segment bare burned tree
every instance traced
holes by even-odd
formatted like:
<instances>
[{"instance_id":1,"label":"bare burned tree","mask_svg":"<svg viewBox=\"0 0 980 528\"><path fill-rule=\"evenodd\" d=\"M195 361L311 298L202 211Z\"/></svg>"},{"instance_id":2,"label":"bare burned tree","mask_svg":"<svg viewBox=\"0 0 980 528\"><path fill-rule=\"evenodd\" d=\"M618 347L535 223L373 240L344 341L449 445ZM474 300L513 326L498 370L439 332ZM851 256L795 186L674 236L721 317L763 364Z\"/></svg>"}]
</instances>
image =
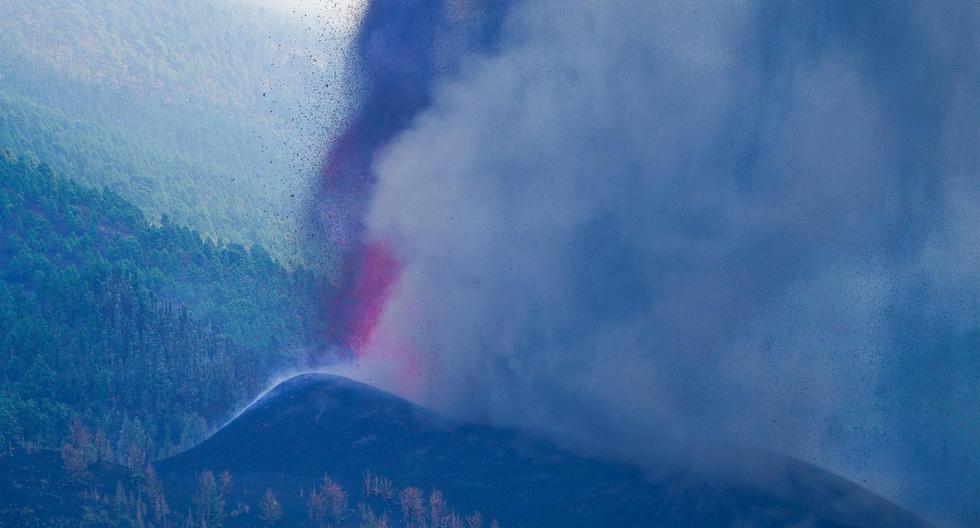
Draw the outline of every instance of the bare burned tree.
<instances>
[{"instance_id":1,"label":"bare burned tree","mask_svg":"<svg viewBox=\"0 0 980 528\"><path fill-rule=\"evenodd\" d=\"M425 510L423 504L423 499L424 495L420 489L415 487L409 487L404 489L400 492L399 496L404 522L407 527L423 528L425 523Z\"/></svg>"},{"instance_id":2,"label":"bare burned tree","mask_svg":"<svg viewBox=\"0 0 980 528\"><path fill-rule=\"evenodd\" d=\"M308 509L308 518L312 526L319 528L325 526L327 514L327 506L324 497L318 493L315 487L310 493L307 503Z\"/></svg>"},{"instance_id":3,"label":"bare burned tree","mask_svg":"<svg viewBox=\"0 0 980 528\"><path fill-rule=\"evenodd\" d=\"M468 516L466 520L468 528L484 528L484 521L481 512L475 512Z\"/></svg>"},{"instance_id":4,"label":"bare burned tree","mask_svg":"<svg viewBox=\"0 0 980 528\"><path fill-rule=\"evenodd\" d=\"M442 491L437 489L433 489L430 494L429 499L429 505L430 521L432 528L441 528L443 525L448 513L448 508Z\"/></svg>"}]
</instances>

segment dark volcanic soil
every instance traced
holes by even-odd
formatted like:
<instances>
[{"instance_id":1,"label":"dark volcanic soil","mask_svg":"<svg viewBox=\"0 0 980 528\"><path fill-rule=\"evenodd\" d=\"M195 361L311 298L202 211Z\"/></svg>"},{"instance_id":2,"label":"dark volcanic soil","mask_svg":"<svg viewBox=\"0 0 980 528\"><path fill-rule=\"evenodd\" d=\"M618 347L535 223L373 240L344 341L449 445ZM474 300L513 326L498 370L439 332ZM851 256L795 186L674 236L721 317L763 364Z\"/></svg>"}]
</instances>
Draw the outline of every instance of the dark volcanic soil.
<instances>
[{"instance_id":1,"label":"dark volcanic soil","mask_svg":"<svg viewBox=\"0 0 980 528\"><path fill-rule=\"evenodd\" d=\"M814 467L780 457L752 455L751 464L767 465L765 483L701 478L688 471L660 471L654 479L635 467L570 454L550 444L510 430L455 424L395 396L342 377L310 373L284 381L201 445L156 465L178 503L188 503L196 474L205 468L232 471L236 484L228 508L238 501L255 504L267 485L279 494L288 520L299 523L306 511L299 490L327 472L350 491L356 503L365 469L391 478L397 487L440 488L460 512L478 510L497 518L504 527L579 526L583 527L718 526L922 526L923 522L910 513L848 481Z\"/></svg>"}]
</instances>

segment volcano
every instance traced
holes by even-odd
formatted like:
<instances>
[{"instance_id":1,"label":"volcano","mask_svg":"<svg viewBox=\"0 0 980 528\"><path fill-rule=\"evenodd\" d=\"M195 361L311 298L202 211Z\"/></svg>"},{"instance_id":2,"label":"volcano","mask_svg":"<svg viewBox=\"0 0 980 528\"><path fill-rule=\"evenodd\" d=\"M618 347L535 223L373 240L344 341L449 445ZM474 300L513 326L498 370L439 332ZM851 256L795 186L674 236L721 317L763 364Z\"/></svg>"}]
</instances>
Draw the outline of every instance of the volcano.
<instances>
[{"instance_id":1,"label":"volcano","mask_svg":"<svg viewBox=\"0 0 980 528\"><path fill-rule=\"evenodd\" d=\"M236 475L229 500L255 504L267 488L277 492L289 526L306 520L304 492L326 473L351 492L351 500L356 503L365 472L389 477L396 487L416 486L422 490L440 489L460 512L481 511L504 527L793 526L925 526L923 520L853 483L808 464L773 455L752 455L752 464L766 465L768 477L760 479L706 477L678 467L656 471L570 453L543 439L508 429L458 423L383 391L336 375L304 374L282 382L204 442L186 452L155 464L178 503L189 503L196 476L206 468ZM400 511L394 504L391 525L402 526Z\"/></svg>"}]
</instances>

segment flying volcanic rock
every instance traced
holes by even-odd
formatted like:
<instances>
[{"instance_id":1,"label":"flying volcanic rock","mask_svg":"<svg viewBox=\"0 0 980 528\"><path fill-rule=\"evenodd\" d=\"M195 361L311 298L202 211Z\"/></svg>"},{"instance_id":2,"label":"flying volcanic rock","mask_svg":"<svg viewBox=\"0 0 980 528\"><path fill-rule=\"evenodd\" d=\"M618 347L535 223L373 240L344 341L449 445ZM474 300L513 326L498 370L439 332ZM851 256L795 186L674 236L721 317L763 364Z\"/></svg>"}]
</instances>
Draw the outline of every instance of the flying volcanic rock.
<instances>
[{"instance_id":1,"label":"flying volcanic rock","mask_svg":"<svg viewBox=\"0 0 980 528\"><path fill-rule=\"evenodd\" d=\"M306 514L306 502L298 493L326 473L351 492L351 504L358 502L365 470L390 478L396 490L413 485L423 490L442 489L449 502L461 512L486 511L506 527L579 526L583 527L698 526L923 526L923 522L898 507L848 481L807 464L771 455L753 455L748 459L757 470L752 479L714 474L711 478L676 466L653 471L572 454L544 441L511 430L455 423L388 393L342 377L308 373L282 382L201 445L157 465L180 507L195 488L197 475L205 468L233 473L236 485L228 502L256 504L268 486L275 490L286 514L299 523ZM401 513L390 519L395 526L400 522Z\"/></svg>"},{"instance_id":2,"label":"flying volcanic rock","mask_svg":"<svg viewBox=\"0 0 980 528\"><path fill-rule=\"evenodd\" d=\"M374 0L367 5L353 49L362 87L348 126L331 146L321 169L315 192L317 197L309 218L320 235L317 247L328 255L338 276L335 288L324 295L330 322L328 344L358 356L369 340L392 287L400 272L400 261L385 241L365 238L364 220L375 182L373 163L378 154L395 136L404 131L415 116L430 104L435 80L458 70L461 61L472 53L491 50L495 45L502 20L510 0L498 0L472 4L442 0L425 1Z\"/></svg>"}]
</instances>

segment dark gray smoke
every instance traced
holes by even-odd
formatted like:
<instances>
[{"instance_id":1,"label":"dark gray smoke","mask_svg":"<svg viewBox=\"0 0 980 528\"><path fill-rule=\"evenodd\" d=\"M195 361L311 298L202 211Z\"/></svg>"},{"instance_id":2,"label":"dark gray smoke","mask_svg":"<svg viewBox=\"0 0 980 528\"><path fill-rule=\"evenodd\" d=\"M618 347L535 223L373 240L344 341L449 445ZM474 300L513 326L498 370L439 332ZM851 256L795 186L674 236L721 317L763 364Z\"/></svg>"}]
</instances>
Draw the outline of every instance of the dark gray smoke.
<instances>
[{"instance_id":1,"label":"dark gray smoke","mask_svg":"<svg viewBox=\"0 0 980 528\"><path fill-rule=\"evenodd\" d=\"M980 524L980 154L980 6L971 2L685 2L540 0L512 6L499 52L475 54L435 84L431 103L374 160L376 187L367 221L369 236L393 241L405 267L374 346L408 348L420 356L425 400L468 416L539 428L607 447L638 452L651 441L747 444L785 452L830 468L943 522Z\"/></svg>"}]
</instances>

